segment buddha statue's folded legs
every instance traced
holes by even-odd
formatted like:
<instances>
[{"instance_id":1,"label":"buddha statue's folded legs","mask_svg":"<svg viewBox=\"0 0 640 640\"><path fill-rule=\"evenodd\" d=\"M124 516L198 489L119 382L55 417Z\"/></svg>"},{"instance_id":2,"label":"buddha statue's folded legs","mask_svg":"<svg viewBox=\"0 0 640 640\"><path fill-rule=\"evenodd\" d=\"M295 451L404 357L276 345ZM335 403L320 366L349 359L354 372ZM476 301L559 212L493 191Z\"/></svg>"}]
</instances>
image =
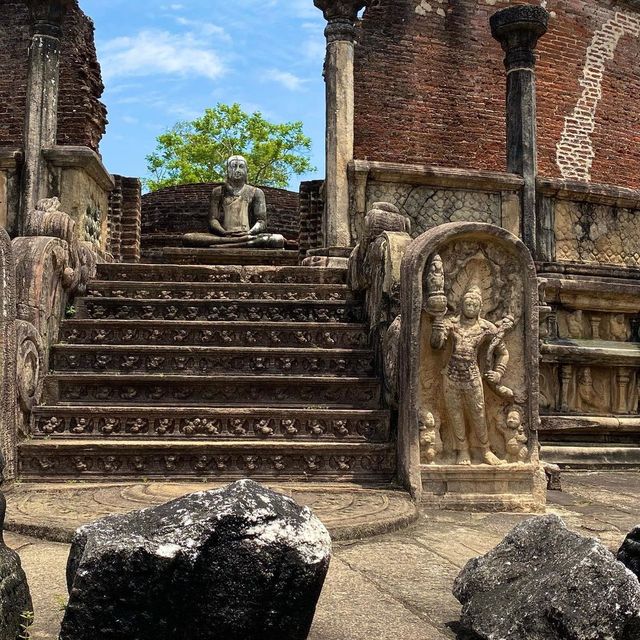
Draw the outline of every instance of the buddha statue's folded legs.
<instances>
[{"instance_id":1,"label":"buddha statue's folded legs","mask_svg":"<svg viewBox=\"0 0 640 640\"><path fill-rule=\"evenodd\" d=\"M188 233L183 236L183 242L184 246L214 248L218 247L237 248L263 248L280 249L284 248L285 242L285 238L279 234L273 234L267 233L254 236L248 234L239 236L218 236L213 234L203 233Z\"/></svg>"}]
</instances>

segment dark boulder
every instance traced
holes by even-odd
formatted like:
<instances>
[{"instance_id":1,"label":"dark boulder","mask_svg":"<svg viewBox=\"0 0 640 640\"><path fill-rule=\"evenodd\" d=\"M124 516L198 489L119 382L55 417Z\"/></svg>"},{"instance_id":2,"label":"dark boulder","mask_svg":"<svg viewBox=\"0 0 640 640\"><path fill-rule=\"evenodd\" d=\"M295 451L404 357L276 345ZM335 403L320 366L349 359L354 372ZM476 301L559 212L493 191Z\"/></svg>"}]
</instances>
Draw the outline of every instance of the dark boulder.
<instances>
[{"instance_id":1,"label":"dark boulder","mask_svg":"<svg viewBox=\"0 0 640 640\"><path fill-rule=\"evenodd\" d=\"M597 540L581 536L568 530L560 518L550 515L527 520L515 527L498 546L484 556L470 560L454 582L454 594L463 606L461 620L463 626L485 639L502 640L638 640L640 636L640 585L631 573Z\"/></svg>"},{"instance_id":2,"label":"dark boulder","mask_svg":"<svg viewBox=\"0 0 640 640\"><path fill-rule=\"evenodd\" d=\"M302 508L289 498L248 480L242 480L220 490L195 493L159 506L123 515L111 516L80 528L75 534L67 566L67 579L70 596L59 640L295 640L307 638L329 563L331 546L328 531L307 507Z\"/></svg>"},{"instance_id":3,"label":"dark boulder","mask_svg":"<svg viewBox=\"0 0 640 640\"><path fill-rule=\"evenodd\" d=\"M640 526L637 526L627 535L617 554L617 559L625 565L640 581Z\"/></svg>"},{"instance_id":4,"label":"dark boulder","mask_svg":"<svg viewBox=\"0 0 640 640\"><path fill-rule=\"evenodd\" d=\"M0 640L15 640L21 637L32 620L33 607L26 576L22 568L18 554L6 546L2 535L6 510L6 499L0 492Z\"/></svg>"}]
</instances>

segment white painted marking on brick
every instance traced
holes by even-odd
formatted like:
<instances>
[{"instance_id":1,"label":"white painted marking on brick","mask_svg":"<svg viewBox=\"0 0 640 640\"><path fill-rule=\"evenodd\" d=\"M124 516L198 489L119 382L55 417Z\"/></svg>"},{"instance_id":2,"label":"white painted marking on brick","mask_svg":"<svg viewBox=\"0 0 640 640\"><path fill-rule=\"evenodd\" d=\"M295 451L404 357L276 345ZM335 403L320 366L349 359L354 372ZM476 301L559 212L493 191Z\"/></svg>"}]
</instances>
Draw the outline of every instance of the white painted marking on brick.
<instances>
[{"instance_id":1,"label":"white painted marking on brick","mask_svg":"<svg viewBox=\"0 0 640 640\"><path fill-rule=\"evenodd\" d=\"M613 59L620 38L624 35L640 36L640 17L617 11L613 18L607 21L594 35L591 43L588 48L582 78L579 83L583 88L582 94L572 113L565 118L565 124L560 140L557 145L556 162L564 178L586 181L590 181L592 163L595 156L591 136L595 128L595 118L598 105L602 97L602 83L606 69L606 62Z\"/></svg>"}]
</instances>

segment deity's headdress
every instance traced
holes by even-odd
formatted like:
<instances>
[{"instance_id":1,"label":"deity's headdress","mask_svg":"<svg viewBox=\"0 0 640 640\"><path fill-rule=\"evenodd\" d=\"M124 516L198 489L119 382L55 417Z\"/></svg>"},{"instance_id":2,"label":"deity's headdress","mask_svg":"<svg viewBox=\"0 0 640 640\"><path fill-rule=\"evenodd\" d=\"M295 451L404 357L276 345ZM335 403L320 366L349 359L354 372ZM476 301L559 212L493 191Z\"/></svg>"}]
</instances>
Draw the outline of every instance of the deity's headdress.
<instances>
[{"instance_id":1,"label":"deity's headdress","mask_svg":"<svg viewBox=\"0 0 640 640\"><path fill-rule=\"evenodd\" d=\"M463 298L469 297L473 297L477 299L481 304L483 301L483 297L481 288L476 284L470 284L464 294Z\"/></svg>"}]
</instances>

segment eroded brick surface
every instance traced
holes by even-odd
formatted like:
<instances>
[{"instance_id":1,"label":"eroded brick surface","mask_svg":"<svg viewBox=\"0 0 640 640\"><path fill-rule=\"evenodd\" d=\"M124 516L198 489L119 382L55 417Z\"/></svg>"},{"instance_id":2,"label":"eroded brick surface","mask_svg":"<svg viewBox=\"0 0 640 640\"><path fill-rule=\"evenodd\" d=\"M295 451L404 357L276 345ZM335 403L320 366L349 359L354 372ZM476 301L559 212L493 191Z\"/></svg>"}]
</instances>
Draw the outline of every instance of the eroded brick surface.
<instances>
[{"instance_id":1,"label":"eroded brick surface","mask_svg":"<svg viewBox=\"0 0 640 640\"><path fill-rule=\"evenodd\" d=\"M496 170L505 169L504 74L500 45L490 37L488 21L491 14L512 2L500 0L376 0L365 13L356 54L356 158L382 161L425 163L443 166ZM573 178L640 188L640 107L630 98L640 91L638 22L640 18L637 2L616 3L609 0L549 0L544 3L551 16L549 32L539 42L538 95L539 171L544 176ZM576 132L576 116L580 122Z\"/></svg>"}]
</instances>

